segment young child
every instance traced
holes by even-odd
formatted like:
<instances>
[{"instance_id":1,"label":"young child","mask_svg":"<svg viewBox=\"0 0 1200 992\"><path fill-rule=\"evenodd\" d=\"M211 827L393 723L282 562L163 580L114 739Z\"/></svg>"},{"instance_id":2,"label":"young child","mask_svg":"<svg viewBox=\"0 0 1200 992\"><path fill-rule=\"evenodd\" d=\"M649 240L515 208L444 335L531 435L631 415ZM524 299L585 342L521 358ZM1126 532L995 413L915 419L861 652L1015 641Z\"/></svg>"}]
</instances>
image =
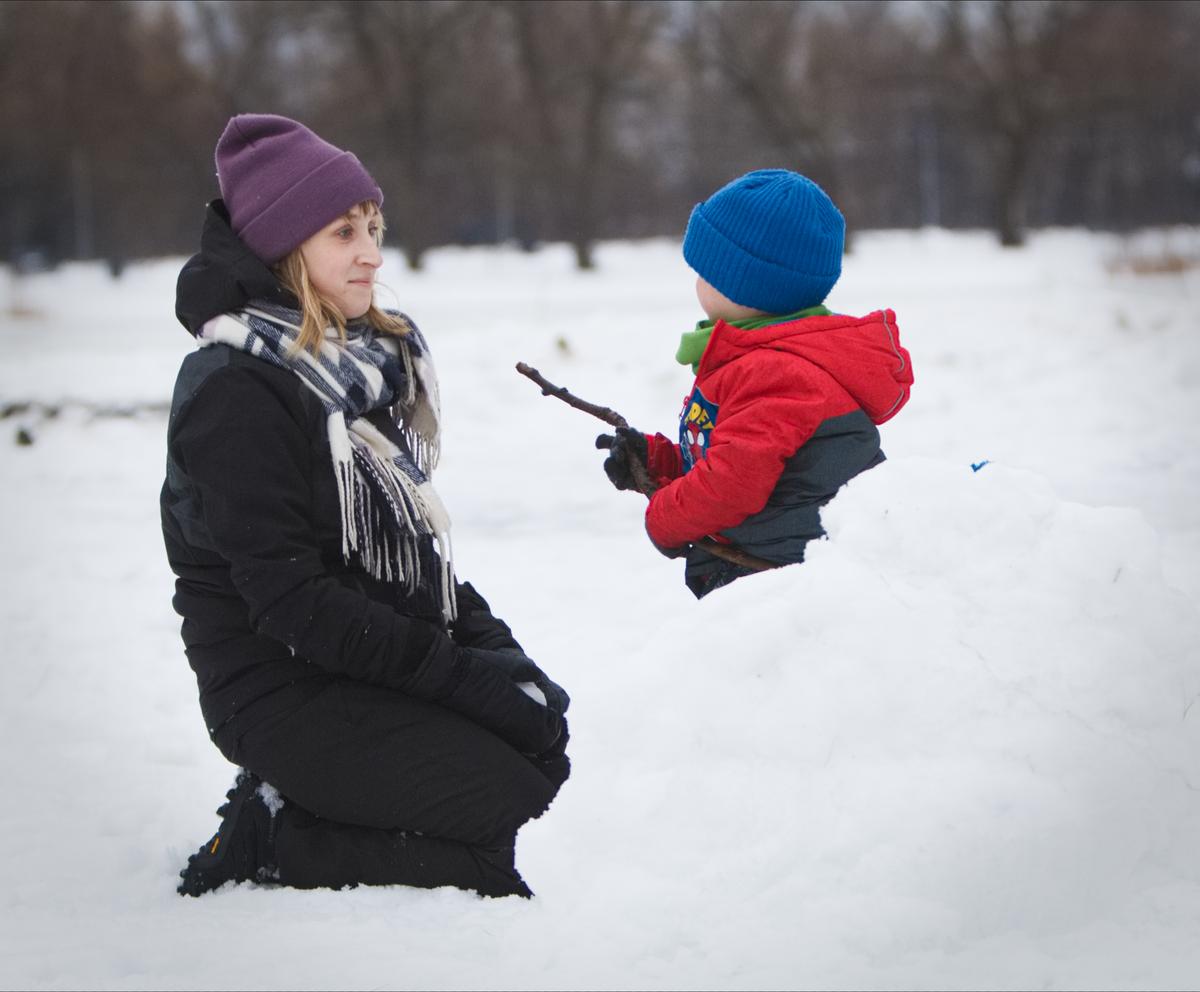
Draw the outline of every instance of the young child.
<instances>
[{"instance_id":1,"label":"young child","mask_svg":"<svg viewBox=\"0 0 1200 992\"><path fill-rule=\"evenodd\" d=\"M698 275L696 293L707 318L683 336L675 359L697 375L680 416L679 443L627 429L618 429L603 467L617 489L634 488L630 461L641 460L658 488L648 506L644 523L652 543L668 557L686 556L685 583L698 598L750 572L693 545L707 535L774 563L802 562L807 542L823 534L819 511L846 481L884 460L877 428L905 405L913 378L908 352L901 346L894 313L884 309L859 318L831 313L822 303L840 276L844 242L844 218L819 186L798 173L779 169L753 171L728 184L693 209L684 238L683 257Z\"/></svg>"}]
</instances>

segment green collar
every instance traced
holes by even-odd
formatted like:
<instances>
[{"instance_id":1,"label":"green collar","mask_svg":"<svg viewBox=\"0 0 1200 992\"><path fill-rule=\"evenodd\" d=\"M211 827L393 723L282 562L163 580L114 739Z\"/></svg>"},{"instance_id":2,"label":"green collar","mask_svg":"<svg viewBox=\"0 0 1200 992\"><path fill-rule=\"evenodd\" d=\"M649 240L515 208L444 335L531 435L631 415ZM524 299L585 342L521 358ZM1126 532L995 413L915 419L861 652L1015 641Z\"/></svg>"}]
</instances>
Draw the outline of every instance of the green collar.
<instances>
[{"instance_id":1,"label":"green collar","mask_svg":"<svg viewBox=\"0 0 1200 992\"><path fill-rule=\"evenodd\" d=\"M680 344L675 357L677 362L684 365L691 365L694 373L698 372L699 362L707 346L716 322L712 320L699 321L694 330L681 334ZM822 304L785 315L768 315L737 321L727 321L728 326L743 330L754 330L781 323L785 323L812 316L827 316L833 313Z\"/></svg>"}]
</instances>

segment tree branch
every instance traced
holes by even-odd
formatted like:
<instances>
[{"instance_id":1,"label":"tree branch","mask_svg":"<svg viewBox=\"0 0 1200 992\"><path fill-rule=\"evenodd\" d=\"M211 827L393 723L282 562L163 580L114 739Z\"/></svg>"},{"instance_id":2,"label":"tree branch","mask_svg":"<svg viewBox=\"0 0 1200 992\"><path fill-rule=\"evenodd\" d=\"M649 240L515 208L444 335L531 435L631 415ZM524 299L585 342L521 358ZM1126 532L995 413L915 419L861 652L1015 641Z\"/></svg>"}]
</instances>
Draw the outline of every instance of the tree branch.
<instances>
[{"instance_id":1,"label":"tree branch","mask_svg":"<svg viewBox=\"0 0 1200 992\"><path fill-rule=\"evenodd\" d=\"M575 396L564 387L557 386L547 380L535 369L522 362L517 362L516 367L517 371L537 384L542 390L543 395L552 395L573 407L589 414L615 427L629 427L628 422L619 414L609 408L590 403Z\"/></svg>"}]
</instances>

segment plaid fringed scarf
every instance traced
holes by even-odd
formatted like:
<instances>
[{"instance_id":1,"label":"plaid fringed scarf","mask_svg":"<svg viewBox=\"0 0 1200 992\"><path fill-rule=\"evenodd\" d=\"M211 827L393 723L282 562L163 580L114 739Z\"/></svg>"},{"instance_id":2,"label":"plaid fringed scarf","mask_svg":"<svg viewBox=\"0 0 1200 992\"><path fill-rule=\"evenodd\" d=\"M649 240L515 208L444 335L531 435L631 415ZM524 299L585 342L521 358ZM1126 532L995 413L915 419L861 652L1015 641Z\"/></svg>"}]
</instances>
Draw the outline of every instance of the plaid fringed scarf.
<instances>
[{"instance_id":1,"label":"plaid fringed scarf","mask_svg":"<svg viewBox=\"0 0 1200 992\"><path fill-rule=\"evenodd\" d=\"M214 318L204 325L198 336L200 346L222 343L294 372L321 401L327 413L328 435L342 511L343 557L348 562L354 558L377 579L403 582L412 591L421 580L420 540L427 535L436 540L441 566L440 582L443 614L448 622L455 617L455 584L449 538L450 520L429 479L440 453L438 386L426 342L415 326L402 339L378 334L365 325L349 325L344 345L330 331L317 356L295 346L302 317L297 312L266 301L253 301L243 309ZM388 407L404 444L399 446L365 418L367 412Z\"/></svg>"}]
</instances>

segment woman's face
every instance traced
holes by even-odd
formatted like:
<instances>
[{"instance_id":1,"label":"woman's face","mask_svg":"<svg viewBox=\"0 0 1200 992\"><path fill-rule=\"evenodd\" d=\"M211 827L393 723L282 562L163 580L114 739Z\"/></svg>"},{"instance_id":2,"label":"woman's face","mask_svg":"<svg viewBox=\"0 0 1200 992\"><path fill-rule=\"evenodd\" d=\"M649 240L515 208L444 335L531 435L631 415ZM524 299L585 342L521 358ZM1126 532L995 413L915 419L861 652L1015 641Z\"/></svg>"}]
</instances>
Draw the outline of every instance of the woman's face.
<instances>
[{"instance_id":1,"label":"woman's face","mask_svg":"<svg viewBox=\"0 0 1200 992\"><path fill-rule=\"evenodd\" d=\"M382 220L378 210L372 205L365 212L357 206L319 231L299 247L310 281L315 289L336 306L347 321L363 316L372 304L375 275L382 262L378 241Z\"/></svg>"}]
</instances>

